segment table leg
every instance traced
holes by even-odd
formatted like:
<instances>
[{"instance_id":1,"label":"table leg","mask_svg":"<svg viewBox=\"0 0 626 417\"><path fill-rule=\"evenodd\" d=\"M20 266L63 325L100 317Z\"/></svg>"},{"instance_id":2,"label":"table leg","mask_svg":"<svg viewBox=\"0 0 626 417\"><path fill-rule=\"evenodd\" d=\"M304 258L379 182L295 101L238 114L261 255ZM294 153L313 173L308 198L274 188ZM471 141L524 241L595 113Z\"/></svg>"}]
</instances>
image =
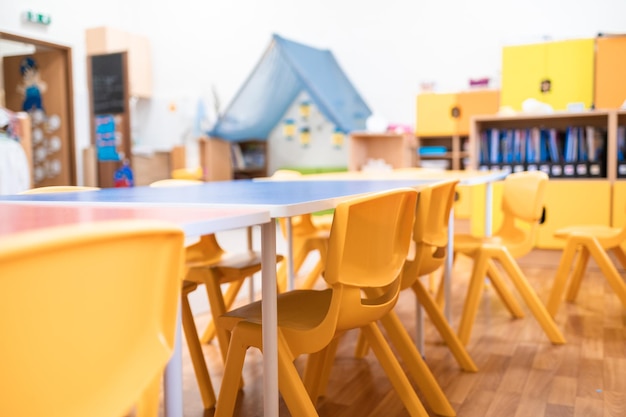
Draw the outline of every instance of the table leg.
<instances>
[{"instance_id":1,"label":"table leg","mask_svg":"<svg viewBox=\"0 0 626 417\"><path fill-rule=\"evenodd\" d=\"M443 283L444 297L444 315L448 323L452 323L451 310L451 276L453 265L454 243L454 207L452 207L449 215L448 226L448 235L447 254L444 265Z\"/></svg>"},{"instance_id":2,"label":"table leg","mask_svg":"<svg viewBox=\"0 0 626 417\"><path fill-rule=\"evenodd\" d=\"M274 220L261 225L262 241L262 315L263 337L263 383L264 391L263 396L264 416L279 416L278 401L279 397L278 384L278 348L277 325L277 294L276 271L276 224Z\"/></svg>"},{"instance_id":3,"label":"table leg","mask_svg":"<svg viewBox=\"0 0 626 417\"><path fill-rule=\"evenodd\" d=\"M485 205L485 237L490 237L492 234L492 215L493 193L493 182L486 182Z\"/></svg>"},{"instance_id":4,"label":"table leg","mask_svg":"<svg viewBox=\"0 0 626 417\"><path fill-rule=\"evenodd\" d=\"M182 346L181 339L182 335L181 310L179 305L177 317L174 350L173 354L166 367L164 374L164 417L183 417L183 393L182 370Z\"/></svg>"},{"instance_id":5,"label":"table leg","mask_svg":"<svg viewBox=\"0 0 626 417\"><path fill-rule=\"evenodd\" d=\"M288 267L287 272L288 276L287 281L287 289L292 291L295 287L295 274L293 260L293 233L291 217L286 218L287 250L287 259L284 261L287 262Z\"/></svg>"}]
</instances>

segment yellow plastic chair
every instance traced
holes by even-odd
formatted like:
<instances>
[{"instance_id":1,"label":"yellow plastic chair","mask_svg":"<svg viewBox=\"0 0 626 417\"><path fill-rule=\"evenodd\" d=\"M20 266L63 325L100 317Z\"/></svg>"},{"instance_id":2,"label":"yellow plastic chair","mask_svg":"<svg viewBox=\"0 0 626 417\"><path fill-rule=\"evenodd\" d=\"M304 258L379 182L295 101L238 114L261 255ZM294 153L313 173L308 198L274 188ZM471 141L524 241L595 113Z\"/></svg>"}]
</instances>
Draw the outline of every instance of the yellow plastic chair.
<instances>
[{"instance_id":1,"label":"yellow plastic chair","mask_svg":"<svg viewBox=\"0 0 626 417\"><path fill-rule=\"evenodd\" d=\"M578 225L564 228L556 231L555 236L566 240L562 255L547 305L548 312L554 317L557 312L563 297L563 293L569 280L569 288L565 297L567 301L572 302L576 299L580 286L590 255L594 258L611 287L626 309L626 284L607 253L612 252L622 266L626 269L626 254L620 245L626 241L626 227L620 228L598 225ZM575 258L577 259L572 272L571 270Z\"/></svg>"},{"instance_id":2,"label":"yellow plastic chair","mask_svg":"<svg viewBox=\"0 0 626 417\"><path fill-rule=\"evenodd\" d=\"M164 367L173 353L177 311L183 267L183 251L184 237L181 229L162 222L138 220L126 220L57 227L22 233L0 239L0 330L3 340L0 358L0 389L3 394L0 403L0 416L117 417L127 414L137 403L136 415L157 416L159 403L159 384Z\"/></svg>"},{"instance_id":3,"label":"yellow plastic chair","mask_svg":"<svg viewBox=\"0 0 626 417\"><path fill-rule=\"evenodd\" d=\"M298 288L303 289L311 289L321 274L324 268L326 255L327 245L330 231L330 227L323 224L315 224L312 214L305 214L291 217L291 227L293 255L293 269L294 273L298 272L309 255L317 251L319 255L318 260L303 282ZM287 262L284 262L277 272L277 284L280 292L284 292L287 288ZM298 178L302 176L298 171L281 169L274 172L272 178L282 179L291 178ZM288 236L287 225L288 218L280 218L279 223L283 236L286 240Z\"/></svg>"},{"instance_id":4,"label":"yellow plastic chair","mask_svg":"<svg viewBox=\"0 0 626 417\"><path fill-rule=\"evenodd\" d=\"M403 268L401 289L412 289L415 294L418 306L422 306L439 332L462 369L469 372L475 372L479 370L443 314L437 303L419 278L441 268L446 258L448 239L448 225L458 180L448 180L422 187L419 192L412 238L413 242L413 250ZM390 317L385 317L381 321L394 345L404 344L398 331L403 331L401 322ZM363 357L367 350L367 346L361 337L357 346L357 357Z\"/></svg>"},{"instance_id":5,"label":"yellow plastic chair","mask_svg":"<svg viewBox=\"0 0 626 417\"><path fill-rule=\"evenodd\" d=\"M340 203L335 212L328 248L328 253L324 277L329 287L324 290L295 290L278 295L278 346L279 388L292 416L317 416L314 403L306 389L316 386L311 380L306 386L292 362L300 354L310 354L309 361L324 363L324 357L339 335L350 329L361 328L411 416L424 416L428 415L375 322L389 312L396 303L400 287L399 274L408 252L417 192L409 189L403 189L357 197ZM218 320L218 325L233 331L215 414L216 417L232 416L234 410L241 373L247 349L252 346L262 348L261 303L257 302L229 312ZM380 288L384 293L376 298L362 298L363 288ZM315 374L324 367L309 364L306 369Z\"/></svg>"},{"instance_id":6,"label":"yellow plastic chair","mask_svg":"<svg viewBox=\"0 0 626 417\"><path fill-rule=\"evenodd\" d=\"M544 197L549 177L541 171L527 171L508 175L504 181L502 204L503 222L500 228L493 236L481 238L463 234L454 234L454 255L461 254L472 258L474 262L458 332L459 338L464 344L468 343L485 283L485 277L488 277L494 288L514 317L523 317L524 313L505 283L496 265L496 261L501 264L516 289L552 343L557 344L565 344L565 339L519 267L515 259L529 253L533 248L543 208Z\"/></svg>"},{"instance_id":7,"label":"yellow plastic chair","mask_svg":"<svg viewBox=\"0 0 626 417\"><path fill-rule=\"evenodd\" d=\"M95 191L101 189L97 187L81 186L63 185L61 186L45 186L36 188L32 188L21 192L20 194L32 194L55 193L72 192Z\"/></svg>"},{"instance_id":8,"label":"yellow plastic chair","mask_svg":"<svg viewBox=\"0 0 626 417\"><path fill-rule=\"evenodd\" d=\"M222 329L215 329L214 320L209 324L202 338L198 337L195 322L187 296L191 292L196 289L197 284L205 284L210 309L213 317L218 317L226 312L232 305L245 280L261 270L261 254L255 251L250 250L236 254L228 253L220 246L214 233L200 237L200 241L186 248L186 261L187 271L183 288L182 311L182 322L189 351L204 407L207 409L215 406L215 397L203 352L200 343L209 341L216 333L223 358L226 356L230 335ZM190 179L166 179L151 183L150 186L155 187L189 186L201 184L202 181ZM222 293L221 284L229 284L227 290ZM282 255L277 255L277 263L282 261Z\"/></svg>"}]
</instances>

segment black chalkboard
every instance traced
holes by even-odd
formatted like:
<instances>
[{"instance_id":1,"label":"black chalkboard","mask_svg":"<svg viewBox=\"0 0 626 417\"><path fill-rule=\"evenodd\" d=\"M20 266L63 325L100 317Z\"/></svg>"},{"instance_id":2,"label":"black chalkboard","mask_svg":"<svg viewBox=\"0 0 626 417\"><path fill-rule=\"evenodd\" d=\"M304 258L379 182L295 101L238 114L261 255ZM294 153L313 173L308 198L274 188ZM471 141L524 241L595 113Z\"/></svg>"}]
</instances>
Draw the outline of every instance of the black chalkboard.
<instances>
[{"instance_id":1,"label":"black chalkboard","mask_svg":"<svg viewBox=\"0 0 626 417\"><path fill-rule=\"evenodd\" d=\"M125 113L125 53L112 53L112 54L90 56L91 62L92 107L94 115L105 114Z\"/></svg>"}]
</instances>

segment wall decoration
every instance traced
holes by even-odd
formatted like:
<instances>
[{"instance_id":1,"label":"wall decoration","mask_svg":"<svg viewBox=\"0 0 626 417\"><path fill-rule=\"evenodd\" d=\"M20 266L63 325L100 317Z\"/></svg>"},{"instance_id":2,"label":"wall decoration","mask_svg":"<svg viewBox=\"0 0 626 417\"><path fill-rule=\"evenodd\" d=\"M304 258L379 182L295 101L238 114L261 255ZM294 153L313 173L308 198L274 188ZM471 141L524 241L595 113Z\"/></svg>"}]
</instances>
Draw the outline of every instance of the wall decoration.
<instances>
[{"instance_id":1,"label":"wall decoration","mask_svg":"<svg viewBox=\"0 0 626 417\"><path fill-rule=\"evenodd\" d=\"M33 172L33 181L35 186L41 185L44 180L57 178L61 173L61 164L59 153L61 149L61 142L59 136L59 131L62 126L61 118L56 114L46 114L44 103L44 95L48 89L48 85L42 78L39 65L33 56L25 56L20 61L21 84L17 87L18 93L22 95L22 110L28 113L31 119L32 129L34 163Z\"/></svg>"},{"instance_id":2,"label":"wall decoration","mask_svg":"<svg viewBox=\"0 0 626 417\"><path fill-rule=\"evenodd\" d=\"M300 142L303 147L308 147L310 143L311 137L310 129L307 127L302 127L300 130L299 136Z\"/></svg>"},{"instance_id":3,"label":"wall decoration","mask_svg":"<svg viewBox=\"0 0 626 417\"><path fill-rule=\"evenodd\" d=\"M299 111L300 115L303 120L307 120L309 118L311 111L311 105L309 101L302 101L299 106Z\"/></svg>"},{"instance_id":4,"label":"wall decoration","mask_svg":"<svg viewBox=\"0 0 626 417\"><path fill-rule=\"evenodd\" d=\"M286 140L293 140L294 137L296 132L296 127L294 119L289 118L284 120L283 127L283 134Z\"/></svg>"},{"instance_id":5,"label":"wall decoration","mask_svg":"<svg viewBox=\"0 0 626 417\"><path fill-rule=\"evenodd\" d=\"M339 128L335 128L331 136L331 141L334 148L339 149L343 146L344 139L345 135Z\"/></svg>"}]
</instances>

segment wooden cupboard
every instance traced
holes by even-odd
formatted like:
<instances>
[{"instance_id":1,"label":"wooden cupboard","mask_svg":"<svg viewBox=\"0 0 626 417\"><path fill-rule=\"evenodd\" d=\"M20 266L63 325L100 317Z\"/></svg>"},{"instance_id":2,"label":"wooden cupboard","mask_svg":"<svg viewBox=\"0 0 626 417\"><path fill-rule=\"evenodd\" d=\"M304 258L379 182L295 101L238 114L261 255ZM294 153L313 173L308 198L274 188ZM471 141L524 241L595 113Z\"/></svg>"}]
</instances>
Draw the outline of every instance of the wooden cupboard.
<instances>
[{"instance_id":1,"label":"wooden cupboard","mask_svg":"<svg viewBox=\"0 0 626 417\"><path fill-rule=\"evenodd\" d=\"M502 50L501 106L507 106L518 111L522 110L522 103L527 99L532 98L551 105L554 110L565 110L570 103L582 103L585 110L592 108L594 97L594 61L595 39L577 39L522 45L505 46Z\"/></svg>"}]
</instances>

